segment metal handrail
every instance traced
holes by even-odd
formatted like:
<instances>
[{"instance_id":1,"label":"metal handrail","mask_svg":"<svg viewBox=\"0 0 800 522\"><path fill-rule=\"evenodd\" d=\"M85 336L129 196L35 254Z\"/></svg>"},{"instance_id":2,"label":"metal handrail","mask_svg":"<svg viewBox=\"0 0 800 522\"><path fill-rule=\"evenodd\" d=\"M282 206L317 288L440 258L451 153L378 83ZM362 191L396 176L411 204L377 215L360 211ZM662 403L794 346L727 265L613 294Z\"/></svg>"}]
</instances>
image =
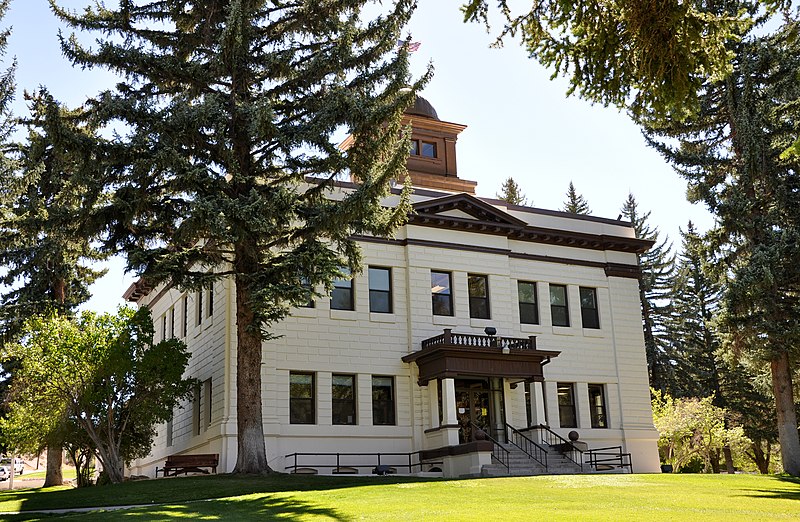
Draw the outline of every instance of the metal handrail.
<instances>
[{"instance_id":1,"label":"metal handrail","mask_svg":"<svg viewBox=\"0 0 800 522\"><path fill-rule=\"evenodd\" d=\"M328 453L310 453L298 452L286 455L285 458L294 460L292 465L285 466L284 469L295 471L299 468L330 468L334 470L345 468L373 468L384 464L396 468L408 468L408 472L412 473L414 468L419 467L421 472L423 466L441 466L443 461L435 461L421 462L420 457L421 451L406 453L350 453L346 452ZM325 463L306 463L298 464L298 457L336 457L335 464ZM371 464L364 464L342 463L342 457L373 457L377 459ZM407 457L408 463L406 464L382 462L381 459L386 457ZM413 462L413 456L417 455L417 462Z\"/></svg>"},{"instance_id":2,"label":"metal handrail","mask_svg":"<svg viewBox=\"0 0 800 522\"><path fill-rule=\"evenodd\" d=\"M631 453L622 453L622 446L613 446L611 447L596 448L587 450L588 456L588 464L597 471L597 465L602 465L613 466L621 468L627 468L630 474L632 471L632 458Z\"/></svg>"},{"instance_id":3,"label":"metal handrail","mask_svg":"<svg viewBox=\"0 0 800 522\"><path fill-rule=\"evenodd\" d=\"M540 442L555 449L576 465L583 471L583 451L576 447L569 441L550 429L548 426L542 424L527 427L520 432L531 431L537 431Z\"/></svg>"},{"instance_id":4,"label":"metal handrail","mask_svg":"<svg viewBox=\"0 0 800 522\"><path fill-rule=\"evenodd\" d=\"M492 457L503 465L510 474L510 451L504 447L494 438L473 422L469 422L473 429L473 440L475 440L475 430L482 432L487 440L492 442Z\"/></svg>"},{"instance_id":5,"label":"metal handrail","mask_svg":"<svg viewBox=\"0 0 800 522\"><path fill-rule=\"evenodd\" d=\"M526 454L527 456L541 465L547 470L548 466L547 460L548 452L543 446L524 435L521 431L506 423L507 440ZM510 430L512 436L507 435Z\"/></svg>"}]
</instances>

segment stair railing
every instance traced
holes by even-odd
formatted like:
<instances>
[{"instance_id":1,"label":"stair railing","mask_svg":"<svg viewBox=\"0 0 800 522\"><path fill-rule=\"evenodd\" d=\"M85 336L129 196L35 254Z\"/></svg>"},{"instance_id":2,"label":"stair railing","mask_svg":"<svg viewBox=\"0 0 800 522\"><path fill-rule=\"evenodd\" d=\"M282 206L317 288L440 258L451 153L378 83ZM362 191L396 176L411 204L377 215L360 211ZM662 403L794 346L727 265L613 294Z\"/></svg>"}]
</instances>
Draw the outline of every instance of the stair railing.
<instances>
[{"instance_id":1,"label":"stair railing","mask_svg":"<svg viewBox=\"0 0 800 522\"><path fill-rule=\"evenodd\" d=\"M519 431L534 433L533 441L539 440L540 444L547 446L557 451L570 461L579 467L583 472L583 452L572 444L569 440L565 439L545 425L534 425Z\"/></svg>"},{"instance_id":2,"label":"stair railing","mask_svg":"<svg viewBox=\"0 0 800 522\"><path fill-rule=\"evenodd\" d=\"M631 453L623 453L621 445L612 447L596 448L587 450L588 463L593 470L598 471L602 471L604 467L606 470L610 467L614 467L622 469L627 468L628 472L632 474L632 460Z\"/></svg>"},{"instance_id":3,"label":"stair railing","mask_svg":"<svg viewBox=\"0 0 800 522\"><path fill-rule=\"evenodd\" d=\"M510 472L510 451L504 447L495 439L480 427L474 423L470 422L472 429L473 437L472 435L473 440L477 440L476 434L480 432L484 434L485 440L492 442L492 458L496 460L506 468L507 472Z\"/></svg>"},{"instance_id":4,"label":"stair railing","mask_svg":"<svg viewBox=\"0 0 800 522\"><path fill-rule=\"evenodd\" d=\"M534 441L522 433L521 431L506 423L506 437L509 442L521 450L531 459L543 466L546 471L548 467L547 458L548 452L542 445Z\"/></svg>"}]
</instances>

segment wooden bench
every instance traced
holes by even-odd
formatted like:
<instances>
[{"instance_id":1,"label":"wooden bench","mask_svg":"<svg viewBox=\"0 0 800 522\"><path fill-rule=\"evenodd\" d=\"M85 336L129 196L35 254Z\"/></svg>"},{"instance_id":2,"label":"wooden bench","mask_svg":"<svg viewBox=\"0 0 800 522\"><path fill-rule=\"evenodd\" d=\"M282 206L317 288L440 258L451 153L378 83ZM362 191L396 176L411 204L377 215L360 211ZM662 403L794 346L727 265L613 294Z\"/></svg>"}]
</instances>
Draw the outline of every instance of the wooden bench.
<instances>
[{"instance_id":1,"label":"wooden bench","mask_svg":"<svg viewBox=\"0 0 800 522\"><path fill-rule=\"evenodd\" d=\"M172 455L167 457L165 464L163 468L156 468L156 478L160 470L164 477L175 476L180 474L197 473L209 474L212 471L215 475L219 460L219 454L188 454L186 455Z\"/></svg>"}]
</instances>

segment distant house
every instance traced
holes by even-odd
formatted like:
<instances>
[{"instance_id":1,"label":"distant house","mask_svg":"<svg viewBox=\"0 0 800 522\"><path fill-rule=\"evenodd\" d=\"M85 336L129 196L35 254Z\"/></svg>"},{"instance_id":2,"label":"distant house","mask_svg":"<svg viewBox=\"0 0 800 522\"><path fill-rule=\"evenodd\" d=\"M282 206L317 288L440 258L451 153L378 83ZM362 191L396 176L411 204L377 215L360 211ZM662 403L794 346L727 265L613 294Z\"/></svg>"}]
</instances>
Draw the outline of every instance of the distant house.
<instances>
[{"instance_id":1,"label":"distant house","mask_svg":"<svg viewBox=\"0 0 800 522\"><path fill-rule=\"evenodd\" d=\"M413 186L414 213L393 239L359 237L364 263L364 272L337 282L331 295L298 308L275 329L280 339L263 343L263 420L269 465L274 469L312 473L431 472L458 476L520 466L520 458L547 462L531 462L529 470L548 472L590 469L587 453L572 452L572 465L560 453L571 430L578 432L581 449L615 446L631 454L634 472L658 472L659 464L649 396L638 287L637 255L652 245L636 238L628 222L511 205L474 195L476 183L457 177L456 139L465 126L440 120L432 106L421 97L406 116L413 132L408 167ZM201 382L194 399L175 411L173 419L160 427L151 455L132 464L132 473L152 475L167 455L179 453L220 453L220 471L232 471L236 460L236 338L233 282L224 279L211 290L189 293L166 287L150 289L137 282L125 294L128 300L152 309L158 338L175 336L184 340L193 354L187 372ZM355 185L344 182L337 190L348 191ZM525 440L536 443L524 451Z\"/></svg>"}]
</instances>

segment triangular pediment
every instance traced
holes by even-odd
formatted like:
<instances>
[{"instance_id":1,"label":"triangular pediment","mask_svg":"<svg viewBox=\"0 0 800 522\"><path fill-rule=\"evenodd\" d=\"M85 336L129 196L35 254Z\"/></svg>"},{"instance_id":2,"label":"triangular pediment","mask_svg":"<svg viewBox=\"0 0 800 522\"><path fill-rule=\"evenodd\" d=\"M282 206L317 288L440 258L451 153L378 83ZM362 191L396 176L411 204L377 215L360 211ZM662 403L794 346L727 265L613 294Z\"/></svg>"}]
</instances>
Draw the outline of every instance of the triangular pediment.
<instances>
[{"instance_id":1,"label":"triangular pediment","mask_svg":"<svg viewBox=\"0 0 800 522\"><path fill-rule=\"evenodd\" d=\"M475 197L465 193L461 193L419 202L414 204L413 207L417 215L444 218L450 218L456 220L473 220L478 222L512 226L526 226L525 222Z\"/></svg>"}]
</instances>

